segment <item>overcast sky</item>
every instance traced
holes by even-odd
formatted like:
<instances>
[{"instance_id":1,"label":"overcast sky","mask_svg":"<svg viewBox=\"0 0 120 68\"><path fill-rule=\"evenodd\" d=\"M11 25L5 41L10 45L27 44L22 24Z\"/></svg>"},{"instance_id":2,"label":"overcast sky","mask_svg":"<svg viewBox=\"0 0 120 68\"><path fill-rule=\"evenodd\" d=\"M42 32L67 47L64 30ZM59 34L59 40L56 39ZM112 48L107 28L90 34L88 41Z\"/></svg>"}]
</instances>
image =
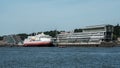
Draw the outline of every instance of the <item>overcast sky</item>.
<instances>
[{"instance_id":1,"label":"overcast sky","mask_svg":"<svg viewBox=\"0 0 120 68\"><path fill-rule=\"evenodd\" d=\"M76 28L82 28L86 26L92 25L109 24L115 25L120 23L120 0L0 0L0 35L4 35L22 33L27 33L44 31L55 30L55 29L60 30L72 30Z\"/></svg>"}]
</instances>

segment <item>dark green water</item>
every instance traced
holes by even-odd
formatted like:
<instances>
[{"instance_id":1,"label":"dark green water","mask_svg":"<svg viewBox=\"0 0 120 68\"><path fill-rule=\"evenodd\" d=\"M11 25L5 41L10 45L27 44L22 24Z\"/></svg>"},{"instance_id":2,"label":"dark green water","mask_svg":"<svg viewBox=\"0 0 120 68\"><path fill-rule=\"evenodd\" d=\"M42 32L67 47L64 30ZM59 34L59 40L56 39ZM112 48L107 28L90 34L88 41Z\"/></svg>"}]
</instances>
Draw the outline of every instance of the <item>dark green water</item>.
<instances>
[{"instance_id":1,"label":"dark green water","mask_svg":"<svg viewBox=\"0 0 120 68\"><path fill-rule=\"evenodd\" d=\"M103 47L98 47L100 48L94 47L72 47L66 48L50 47L0 47L0 68L120 68L120 47L107 47L109 48Z\"/></svg>"}]
</instances>

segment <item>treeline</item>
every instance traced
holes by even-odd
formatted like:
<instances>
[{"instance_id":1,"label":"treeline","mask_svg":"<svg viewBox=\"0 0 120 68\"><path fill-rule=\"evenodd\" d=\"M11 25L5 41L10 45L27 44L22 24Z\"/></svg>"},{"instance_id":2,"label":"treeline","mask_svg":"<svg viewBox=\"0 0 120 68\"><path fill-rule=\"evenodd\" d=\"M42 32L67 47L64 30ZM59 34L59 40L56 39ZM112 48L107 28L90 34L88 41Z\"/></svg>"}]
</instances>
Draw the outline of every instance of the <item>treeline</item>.
<instances>
[{"instance_id":1,"label":"treeline","mask_svg":"<svg viewBox=\"0 0 120 68\"><path fill-rule=\"evenodd\" d=\"M51 31L39 32L34 32L29 34L25 33L16 34L16 36L21 36L19 37L23 40L29 36L34 36L34 35L43 33L47 35L50 35L52 37L56 37L57 34L60 34L60 32L66 32L64 31L52 30ZM5 36L0 36L0 40L3 40L3 37Z\"/></svg>"},{"instance_id":2,"label":"treeline","mask_svg":"<svg viewBox=\"0 0 120 68\"><path fill-rule=\"evenodd\" d=\"M66 32L64 31L50 30L52 31L46 31L42 33L45 33L43 34L50 35L52 37L56 37L57 34L60 34L60 32ZM17 36L21 36L19 37L23 40L29 36L33 36L37 34L41 34L42 32L37 32L38 33L32 32L34 33L27 34L25 33L17 34Z\"/></svg>"},{"instance_id":3,"label":"treeline","mask_svg":"<svg viewBox=\"0 0 120 68\"><path fill-rule=\"evenodd\" d=\"M114 40L117 40L118 37L120 37L120 25L118 24L113 27L114 28L113 37ZM18 37L19 35L22 40L23 40L29 36L34 36L34 35L42 33L41 32L37 32L37 33L34 32L29 34L25 33L16 34ZM43 32L44 33L44 34L49 35L53 37L56 37L56 34L60 34L60 32L65 32L65 31L51 30L52 31L47 31ZM74 29L74 32L82 32L82 29L80 28L76 29ZM0 40L3 40L3 36L0 36Z\"/></svg>"}]
</instances>

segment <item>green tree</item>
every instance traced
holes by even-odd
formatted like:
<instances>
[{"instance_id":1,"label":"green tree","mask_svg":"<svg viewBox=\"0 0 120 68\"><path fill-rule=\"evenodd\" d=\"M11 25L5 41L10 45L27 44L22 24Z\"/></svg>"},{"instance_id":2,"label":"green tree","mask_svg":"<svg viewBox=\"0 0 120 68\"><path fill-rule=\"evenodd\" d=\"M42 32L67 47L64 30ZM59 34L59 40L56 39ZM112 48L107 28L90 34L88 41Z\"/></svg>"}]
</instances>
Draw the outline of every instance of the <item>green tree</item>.
<instances>
[{"instance_id":1,"label":"green tree","mask_svg":"<svg viewBox=\"0 0 120 68\"><path fill-rule=\"evenodd\" d=\"M115 27L114 25L114 28L113 37L115 41L119 36L120 38L120 27L118 23Z\"/></svg>"},{"instance_id":2,"label":"green tree","mask_svg":"<svg viewBox=\"0 0 120 68\"><path fill-rule=\"evenodd\" d=\"M49 35L53 37L57 37L55 36L60 33L60 31L54 30L52 31L48 31L44 32L44 34Z\"/></svg>"},{"instance_id":3,"label":"green tree","mask_svg":"<svg viewBox=\"0 0 120 68\"><path fill-rule=\"evenodd\" d=\"M24 33L20 33L22 34L18 34L16 35L20 36L21 40L23 40L28 37L28 34Z\"/></svg>"},{"instance_id":4,"label":"green tree","mask_svg":"<svg viewBox=\"0 0 120 68\"><path fill-rule=\"evenodd\" d=\"M74 32L82 32L84 30L80 29L74 29Z\"/></svg>"},{"instance_id":5,"label":"green tree","mask_svg":"<svg viewBox=\"0 0 120 68\"><path fill-rule=\"evenodd\" d=\"M0 36L0 40L3 40L3 38L4 37Z\"/></svg>"}]
</instances>

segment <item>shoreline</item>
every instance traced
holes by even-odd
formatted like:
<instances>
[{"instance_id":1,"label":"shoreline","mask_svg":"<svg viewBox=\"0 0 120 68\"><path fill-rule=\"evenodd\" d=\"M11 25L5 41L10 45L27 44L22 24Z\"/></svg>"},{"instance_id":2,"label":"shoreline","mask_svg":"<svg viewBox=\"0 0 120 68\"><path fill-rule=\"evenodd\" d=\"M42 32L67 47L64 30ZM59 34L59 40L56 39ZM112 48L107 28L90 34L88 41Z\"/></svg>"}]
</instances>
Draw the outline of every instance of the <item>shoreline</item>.
<instances>
[{"instance_id":1,"label":"shoreline","mask_svg":"<svg viewBox=\"0 0 120 68\"><path fill-rule=\"evenodd\" d=\"M113 46L105 45L64 45L52 46L50 47L57 47L61 48L72 47L99 47L97 48L102 47L120 47L120 43L119 45L117 44ZM41 46L29 46L17 45L0 45L0 47L41 47ZM43 47L44 47L43 45L42 48ZM46 47L47 46L45 46L45 47ZM48 47L49 47L49 46L48 45Z\"/></svg>"},{"instance_id":2,"label":"shoreline","mask_svg":"<svg viewBox=\"0 0 120 68\"><path fill-rule=\"evenodd\" d=\"M0 44L0 47L120 47L120 43L118 42L109 42L95 43L57 43L55 42L51 45L53 46L25 46L22 44L12 44L8 43Z\"/></svg>"}]
</instances>

